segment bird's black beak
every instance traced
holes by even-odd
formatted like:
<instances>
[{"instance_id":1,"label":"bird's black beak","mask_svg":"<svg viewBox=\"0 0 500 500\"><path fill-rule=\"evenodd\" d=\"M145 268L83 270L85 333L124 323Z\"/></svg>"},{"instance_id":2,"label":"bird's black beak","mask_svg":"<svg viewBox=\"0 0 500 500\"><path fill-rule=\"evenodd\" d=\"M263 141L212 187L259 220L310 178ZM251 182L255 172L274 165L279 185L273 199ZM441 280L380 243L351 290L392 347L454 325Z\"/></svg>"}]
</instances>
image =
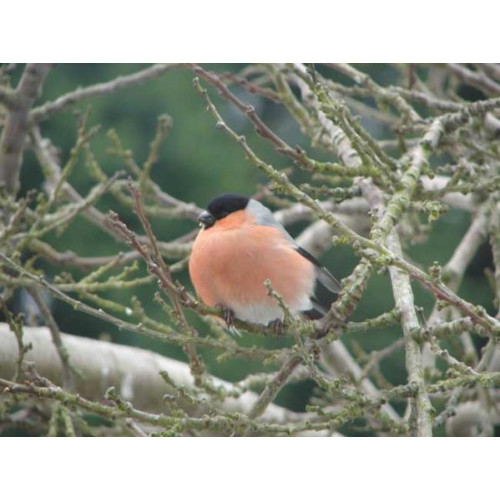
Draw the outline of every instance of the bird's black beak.
<instances>
[{"instance_id":1,"label":"bird's black beak","mask_svg":"<svg viewBox=\"0 0 500 500\"><path fill-rule=\"evenodd\" d=\"M204 211L198 216L197 220L206 228L213 226L216 220L214 216L209 212L208 211Z\"/></svg>"}]
</instances>

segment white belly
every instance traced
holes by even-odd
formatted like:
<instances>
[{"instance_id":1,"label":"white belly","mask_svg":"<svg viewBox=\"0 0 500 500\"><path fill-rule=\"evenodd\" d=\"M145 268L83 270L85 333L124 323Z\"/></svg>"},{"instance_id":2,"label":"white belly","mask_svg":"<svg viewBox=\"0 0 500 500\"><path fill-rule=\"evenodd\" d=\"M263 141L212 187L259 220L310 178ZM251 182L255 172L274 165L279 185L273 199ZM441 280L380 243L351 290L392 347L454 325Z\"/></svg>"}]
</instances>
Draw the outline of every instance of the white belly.
<instances>
[{"instance_id":1,"label":"white belly","mask_svg":"<svg viewBox=\"0 0 500 500\"><path fill-rule=\"evenodd\" d=\"M267 325L272 321L277 320L283 320L284 315L283 311L278 304L271 306L267 303L255 304L251 305L245 304L237 304L235 303L230 306L237 318L252 323ZM308 296L304 296L300 302L292 306L287 304L293 315L303 311L311 310L313 306Z\"/></svg>"}]
</instances>

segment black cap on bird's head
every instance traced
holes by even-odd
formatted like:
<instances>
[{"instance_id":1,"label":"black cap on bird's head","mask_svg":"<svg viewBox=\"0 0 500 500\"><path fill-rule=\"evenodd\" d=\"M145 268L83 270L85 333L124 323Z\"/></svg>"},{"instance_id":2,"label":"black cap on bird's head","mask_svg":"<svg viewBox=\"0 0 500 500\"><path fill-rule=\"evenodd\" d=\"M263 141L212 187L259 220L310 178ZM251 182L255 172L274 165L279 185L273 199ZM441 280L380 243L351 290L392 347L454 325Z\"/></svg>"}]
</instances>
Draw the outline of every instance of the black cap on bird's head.
<instances>
[{"instance_id":1,"label":"black cap on bird's head","mask_svg":"<svg viewBox=\"0 0 500 500\"><path fill-rule=\"evenodd\" d=\"M198 221L206 228L213 226L217 220L219 220L236 211L243 210L247 207L250 198L237 194L224 194L215 198L208 204L207 209L198 216Z\"/></svg>"}]
</instances>

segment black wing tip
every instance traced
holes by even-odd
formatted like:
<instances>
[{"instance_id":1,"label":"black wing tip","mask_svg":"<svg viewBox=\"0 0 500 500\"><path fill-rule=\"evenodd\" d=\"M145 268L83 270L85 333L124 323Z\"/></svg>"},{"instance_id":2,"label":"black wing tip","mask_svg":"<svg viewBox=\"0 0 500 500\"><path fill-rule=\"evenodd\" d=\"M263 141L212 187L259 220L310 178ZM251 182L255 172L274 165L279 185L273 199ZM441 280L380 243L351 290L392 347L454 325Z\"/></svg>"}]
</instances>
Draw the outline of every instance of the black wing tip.
<instances>
[{"instance_id":1,"label":"black wing tip","mask_svg":"<svg viewBox=\"0 0 500 500\"><path fill-rule=\"evenodd\" d=\"M330 271L320 264L320 262L311 254L300 246L296 246L296 251L311 262L316 266L316 271L317 279L322 285L333 293L339 293L342 288L340 281L336 278L333 275Z\"/></svg>"},{"instance_id":2,"label":"black wing tip","mask_svg":"<svg viewBox=\"0 0 500 500\"><path fill-rule=\"evenodd\" d=\"M300 254L311 262L316 266L318 267L322 267L322 266L316 258L306 250L303 248L299 246L298 246L294 249Z\"/></svg>"},{"instance_id":3,"label":"black wing tip","mask_svg":"<svg viewBox=\"0 0 500 500\"><path fill-rule=\"evenodd\" d=\"M315 296L309 298L313 307L307 311L303 311L303 314L308 318L312 320L316 320L322 318L329 310L321 304Z\"/></svg>"},{"instance_id":4,"label":"black wing tip","mask_svg":"<svg viewBox=\"0 0 500 500\"><path fill-rule=\"evenodd\" d=\"M342 290L342 286L339 280L333 276L329 270L323 267L318 270L318 275L319 273L318 279L320 283L333 293L337 294Z\"/></svg>"}]
</instances>

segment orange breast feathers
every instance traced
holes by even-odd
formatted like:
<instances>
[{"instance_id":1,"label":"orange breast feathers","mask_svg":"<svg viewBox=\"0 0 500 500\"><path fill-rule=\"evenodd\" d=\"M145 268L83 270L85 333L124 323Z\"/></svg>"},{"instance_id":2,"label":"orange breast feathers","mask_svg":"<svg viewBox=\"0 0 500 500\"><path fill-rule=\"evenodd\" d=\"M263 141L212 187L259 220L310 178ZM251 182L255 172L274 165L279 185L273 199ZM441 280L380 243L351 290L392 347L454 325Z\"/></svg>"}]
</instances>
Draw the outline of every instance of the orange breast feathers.
<instances>
[{"instance_id":1,"label":"orange breast feathers","mask_svg":"<svg viewBox=\"0 0 500 500\"><path fill-rule=\"evenodd\" d=\"M298 253L293 247L289 239L277 228L254 224L242 209L216 222L214 226L200 231L193 245L189 266L191 279L198 295L204 303L211 306L220 305L230 309L256 305L276 307L276 301L268 296L264 281L269 279L273 287L284 299L293 312L303 310L303 304L313 292L315 280L314 265Z\"/></svg>"}]
</instances>

